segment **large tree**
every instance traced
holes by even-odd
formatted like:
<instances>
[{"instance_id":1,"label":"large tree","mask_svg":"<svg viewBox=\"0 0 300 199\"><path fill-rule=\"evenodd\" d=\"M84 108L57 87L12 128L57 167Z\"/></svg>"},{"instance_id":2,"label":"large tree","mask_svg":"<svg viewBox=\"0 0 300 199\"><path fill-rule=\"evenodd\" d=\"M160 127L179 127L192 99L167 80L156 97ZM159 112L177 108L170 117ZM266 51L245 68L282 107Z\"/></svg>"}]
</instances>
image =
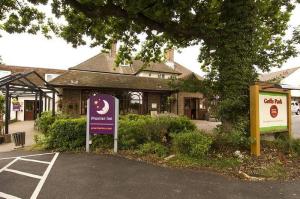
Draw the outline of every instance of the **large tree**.
<instances>
[{"instance_id":1,"label":"large tree","mask_svg":"<svg viewBox=\"0 0 300 199\"><path fill-rule=\"evenodd\" d=\"M108 50L112 43L119 40L121 44L117 64L125 60L130 61L133 56L146 62L162 60L163 49L174 47L181 48L192 45L201 44L199 52L199 60L203 69L208 72L207 78L210 82L215 95L220 96L219 115L225 125L238 123L246 117L249 109L248 95L248 86L256 80L258 70L267 71L272 67L278 67L291 56L296 55L292 40L284 40L285 33L288 27L288 21L297 1L282 0L147 0L28 0L1 0L0 5L0 28L10 33L20 33L25 32L34 33L41 32L48 36L54 33L76 46L85 44L91 40L91 46L101 46ZM46 17L40 4L49 4L50 2L54 16L53 20ZM142 48L137 48L137 44L141 44ZM55 18L61 18L64 20L56 20Z\"/></svg>"}]
</instances>

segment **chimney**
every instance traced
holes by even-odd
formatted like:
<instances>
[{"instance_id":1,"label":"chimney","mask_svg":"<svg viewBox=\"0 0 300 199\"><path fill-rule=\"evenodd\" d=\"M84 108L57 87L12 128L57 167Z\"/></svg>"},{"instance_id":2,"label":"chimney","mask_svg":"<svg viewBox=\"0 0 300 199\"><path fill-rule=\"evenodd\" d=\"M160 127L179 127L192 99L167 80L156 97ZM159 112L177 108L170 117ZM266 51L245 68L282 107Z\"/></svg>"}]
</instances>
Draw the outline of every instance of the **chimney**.
<instances>
[{"instance_id":1,"label":"chimney","mask_svg":"<svg viewBox=\"0 0 300 199\"><path fill-rule=\"evenodd\" d=\"M168 49L165 54L166 59L166 63L165 64L167 65L174 70L175 70L174 57L174 49L172 48L170 49Z\"/></svg>"},{"instance_id":2,"label":"chimney","mask_svg":"<svg viewBox=\"0 0 300 199\"><path fill-rule=\"evenodd\" d=\"M166 52L165 56L167 60L165 61L169 62L172 62L173 64L174 60L174 50L172 47L170 50L169 48Z\"/></svg>"},{"instance_id":3,"label":"chimney","mask_svg":"<svg viewBox=\"0 0 300 199\"><path fill-rule=\"evenodd\" d=\"M113 42L111 45L110 54L111 57L115 57L117 53L117 42Z\"/></svg>"}]
</instances>

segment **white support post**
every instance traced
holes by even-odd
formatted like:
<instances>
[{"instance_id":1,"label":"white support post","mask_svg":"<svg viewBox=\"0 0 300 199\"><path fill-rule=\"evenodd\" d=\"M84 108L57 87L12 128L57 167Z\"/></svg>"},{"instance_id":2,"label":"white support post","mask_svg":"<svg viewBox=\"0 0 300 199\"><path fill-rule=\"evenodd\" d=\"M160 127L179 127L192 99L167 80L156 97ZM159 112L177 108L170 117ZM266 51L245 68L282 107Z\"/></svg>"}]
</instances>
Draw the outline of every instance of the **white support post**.
<instances>
[{"instance_id":1,"label":"white support post","mask_svg":"<svg viewBox=\"0 0 300 199\"><path fill-rule=\"evenodd\" d=\"M116 97L115 99L115 122L114 137L114 153L117 153L118 149L118 131L119 115L119 101Z\"/></svg>"},{"instance_id":2,"label":"white support post","mask_svg":"<svg viewBox=\"0 0 300 199\"><path fill-rule=\"evenodd\" d=\"M90 145L89 147L90 143L90 137L89 126L90 110L90 99L88 99L87 104L87 114L86 129L86 152L90 152Z\"/></svg>"}]
</instances>

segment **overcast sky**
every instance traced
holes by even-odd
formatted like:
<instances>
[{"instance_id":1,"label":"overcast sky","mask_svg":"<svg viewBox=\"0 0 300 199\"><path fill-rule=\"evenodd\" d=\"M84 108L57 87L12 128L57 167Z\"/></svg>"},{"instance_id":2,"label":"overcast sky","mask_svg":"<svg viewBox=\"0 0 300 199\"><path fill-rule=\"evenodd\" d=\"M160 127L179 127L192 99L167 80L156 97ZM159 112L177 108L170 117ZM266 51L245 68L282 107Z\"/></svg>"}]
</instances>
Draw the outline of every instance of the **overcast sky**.
<instances>
[{"instance_id":1,"label":"overcast sky","mask_svg":"<svg viewBox=\"0 0 300 199\"><path fill-rule=\"evenodd\" d=\"M49 40L40 35L16 34L9 34L1 32L2 37L0 39L0 54L4 63L8 65L55 68L60 69L66 69L75 65L76 65L100 52L100 48L91 48L88 46L82 46L74 49L71 45L66 43L63 39L55 38ZM184 49L181 49L182 53L175 52L175 60L181 64L202 75L197 58L199 51L199 46L195 46ZM290 26L293 27L300 24L300 5L295 10L290 22ZM300 54L297 58L293 58L283 65L283 69L300 66ZM278 69L273 69L273 71L280 70Z\"/></svg>"}]
</instances>

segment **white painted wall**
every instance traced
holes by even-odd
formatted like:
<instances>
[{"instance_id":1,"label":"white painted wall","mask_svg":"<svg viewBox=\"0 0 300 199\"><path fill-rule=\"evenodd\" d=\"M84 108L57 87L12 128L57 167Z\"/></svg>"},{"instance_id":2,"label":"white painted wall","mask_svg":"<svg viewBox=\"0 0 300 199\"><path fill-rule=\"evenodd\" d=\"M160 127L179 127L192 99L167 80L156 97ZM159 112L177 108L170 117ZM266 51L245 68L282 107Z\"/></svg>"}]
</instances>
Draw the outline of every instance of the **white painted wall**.
<instances>
[{"instance_id":1,"label":"white painted wall","mask_svg":"<svg viewBox=\"0 0 300 199\"><path fill-rule=\"evenodd\" d=\"M281 83L281 84L285 84L293 86L298 87L300 86L300 69L297 70L293 73L287 77L282 80ZM300 90L292 90L291 93L292 97L300 97Z\"/></svg>"},{"instance_id":2,"label":"white painted wall","mask_svg":"<svg viewBox=\"0 0 300 199\"><path fill-rule=\"evenodd\" d=\"M159 78L159 74L161 73L155 72L142 71L137 74L135 75L142 77L157 78ZM165 79L170 79L172 75L176 75L175 74L163 73L165 75L164 78Z\"/></svg>"},{"instance_id":3,"label":"white painted wall","mask_svg":"<svg viewBox=\"0 0 300 199\"><path fill-rule=\"evenodd\" d=\"M18 100L20 102L21 106L21 110L17 112L18 116L18 121L24 121L24 101L27 100L35 100L35 97L33 96L31 97L19 97ZM11 120L17 119L16 118L16 111L12 111L12 109L10 114ZM55 102L55 109L57 113L58 108L58 104L59 98L56 94L55 100L56 104ZM52 111L52 100L50 100L50 108L49 110L47 109L49 111ZM46 110L44 109L45 105L45 100L43 97L43 110ZM52 94L48 94L48 96L52 98ZM47 107L49 102L49 101L47 101ZM12 103L11 105L11 110L12 108ZM2 117L5 118L5 117L6 116Z\"/></svg>"}]
</instances>

